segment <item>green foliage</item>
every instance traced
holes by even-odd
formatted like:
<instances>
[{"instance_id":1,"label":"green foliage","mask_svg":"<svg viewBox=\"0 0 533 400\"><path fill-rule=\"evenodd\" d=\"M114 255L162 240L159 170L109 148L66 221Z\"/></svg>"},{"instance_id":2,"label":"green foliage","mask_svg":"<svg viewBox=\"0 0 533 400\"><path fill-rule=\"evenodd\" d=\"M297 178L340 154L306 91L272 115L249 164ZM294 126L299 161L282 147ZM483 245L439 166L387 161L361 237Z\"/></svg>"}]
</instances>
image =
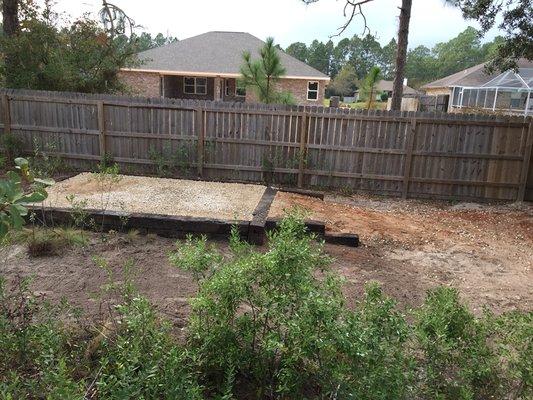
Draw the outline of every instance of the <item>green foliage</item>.
<instances>
[{"instance_id":1,"label":"green foliage","mask_svg":"<svg viewBox=\"0 0 533 400\"><path fill-rule=\"evenodd\" d=\"M299 398L304 395L311 397L398 398L407 392L410 366L402 348L408 336L407 325L403 318L394 308L394 302L384 296L377 285L368 286L365 300L352 312L344 306L340 279L325 268L330 260L307 232L299 217L293 215L282 221L280 229L270 235L268 250L264 253L258 253L246 247L242 247L236 233L232 237L232 256L225 259L213 255L213 249L206 251L205 239L192 242L190 238L171 258L173 264L185 269L198 268L205 275L200 284L198 296L193 300L189 342L202 374L210 379L205 383L215 392L222 387L235 393L238 387L246 387L246 392L255 393L261 398ZM210 269L208 259L216 259ZM320 280L315 277L317 273L324 275Z\"/></svg>"},{"instance_id":2,"label":"green foliage","mask_svg":"<svg viewBox=\"0 0 533 400\"><path fill-rule=\"evenodd\" d=\"M99 334L87 343L87 337L80 332L69 330L60 317L73 311L65 304L60 307L43 304L28 290L29 281L23 280L15 284L10 292L6 290L4 281L0 280L0 370L0 399L40 398L53 399L79 399L94 398L117 399L202 399L201 390L189 368L188 352L175 343L169 324L161 322L147 300L132 292L124 292L124 301L116 308L117 314L112 324L106 324L102 329L106 336Z\"/></svg>"},{"instance_id":3,"label":"green foliage","mask_svg":"<svg viewBox=\"0 0 533 400\"><path fill-rule=\"evenodd\" d=\"M29 162L23 158L15 158L16 171L9 171L6 175L6 179L0 180L0 239L3 239L10 230L19 230L25 223L24 218L28 213L27 204L40 202L46 199L47 195L45 187L51 185L54 181L41 179L35 177L29 166ZM30 183L30 191L26 193L22 185L23 181Z\"/></svg>"},{"instance_id":4,"label":"green foliage","mask_svg":"<svg viewBox=\"0 0 533 400\"><path fill-rule=\"evenodd\" d=\"M424 353L424 359L421 366L425 377L422 389L423 393L430 398L447 399L474 399L495 397L499 392L499 386L498 359L488 343L489 327L481 320L477 320L464 304L460 303L457 290L441 287L428 293L426 302L417 313L416 333L421 349Z\"/></svg>"},{"instance_id":5,"label":"green foliage","mask_svg":"<svg viewBox=\"0 0 533 400\"><path fill-rule=\"evenodd\" d=\"M197 281L199 281L218 266L222 260L222 258L214 246L207 243L207 238L203 236L196 238L191 235L188 235L186 240L184 243L176 242L177 249L169 254L170 263L176 267L192 273Z\"/></svg>"},{"instance_id":6,"label":"green foliage","mask_svg":"<svg viewBox=\"0 0 533 400\"><path fill-rule=\"evenodd\" d=\"M163 148L161 152L157 151L154 146L149 148L149 158L156 164L156 172L159 177L167 177L171 176L176 172L183 173L187 173L190 165L189 161L189 148L186 146L178 146L177 150L172 151L170 143L162 147Z\"/></svg>"},{"instance_id":7,"label":"green foliage","mask_svg":"<svg viewBox=\"0 0 533 400\"><path fill-rule=\"evenodd\" d=\"M131 399L135 398L152 399L202 399L201 391L187 365L187 353L176 344L172 338L169 324L160 322L154 310L145 298L135 296L128 300L117 308L120 324L115 335L104 340L96 355L98 359L100 373L96 381L96 389L99 398L112 399Z\"/></svg>"},{"instance_id":8,"label":"green foliage","mask_svg":"<svg viewBox=\"0 0 533 400\"><path fill-rule=\"evenodd\" d=\"M185 239L169 256L171 264L196 276L199 291L192 301L186 343L178 344L169 321L162 320L146 299L139 295L131 279L133 264L127 263L121 276L114 276L114 270L104 258L94 256L95 263L110 275L103 289L116 299L122 299L111 312L108 320L89 331L79 331L75 311L66 305L53 306L42 302L28 290L29 280L13 282L10 289L0 280L0 398L95 399L344 399L394 400L399 399L530 399L532 394L533 312L515 312L497 316L487 313L478 318L460 301L457 290L442 287L430 290L423 304L407 319L377 283L367 283L363 297L351 307L345 305L341 279L327 267L330 261L321 244L307 232L300 215L294 213L281 221L279 229L269 234L268 248L259 251L241 240L237 226L232 231L229 248L223 255L205 237Z\"/></svg>"},{"instance_id":9,"label":"green foliage","mask_svg":"<svg viewBox=\"0 0 533 400\"><path fill-rule=\"evenodd\" d=\"M34 150L33 155L29 160L31 166L31 170L34 171L35 175L42 177L50 178L66 168L64 160L59 156L52 154L57 150L57 146L54 142L48 143L42 148L37 140L35 140L33 148Z\"/></svg>"},{"instance_id":10,"label":"green foliage","mask_svg":"<svg viewBox=\"0 0 533 400\"><path fill-rule=\"evenodd\" d=\"M134 64L134 55L137 50L134 42L110 38L97 21L82 17L74 21L66 21L53 11L51 3L47 1L44 8L39 8L36 2L28 2L23 4L25 12L21 13L20 30L13 36L0 38L3 52L9 62L7 66L4 62L0 66L0 73L8 87L98 93L119 91L122 87L117 74L120 68Z\"/></svg>"},{"instance_id":11,"label":"green foliage","mask_svg":"<svg viewBox=\"0 0 533 400\"><path fill-rule=\"evenodd\" d=\"M345 67L349 66L355 70L356 80L363 80L373 66L378 66L381 70L383 79L390 80L394 79L395 60L397 45L396 39L392 39L383 47L374 35L368 34L362 37L355 35L350 38L344 38L335 45L329 42L323 43L315 40L308 48L304 43L296 42L287 47L286 52L327 74L332 78L332 85L335 85L335 79ZM492 41L482 44L479 38L479 33L476 29L469 27L447 42L439 43L432 48L419 46L408 51L406 67L406 76L409 80L409 86L418 87L423 84L451 74L472 66L493 59L504 43L503 37L499 36ZM332 90L331 94L342 95L341 91Z\"/></svg>"},{"instance_id":12,"label":"green foliage","mask_svg":"<svg viewBox=\"0 0 533 400\"><path fill-rule=\"evenodd\" d=\"M19 136L15 135L11 133L5 133L0 136L0 145L5 153L5 163L12 163L14 159L22 155L23 143Z\"/></svg>"},{"instance_id":13,"label":"green foliage","mask_svg":"<svg viewBox=\"0 0 533 400\"><path fill-rule=\"evenodd\" d=\"M288 46L286 50L285 50L287 54L288 54L303 62L307 62L308 54L308 50L306 44L301 42L295 42Z\"/></svg>"},{"instance_id":14,"label":"green foliage","mask_svg":"<svg viewBox=\"0 0 533 400\"><path fill-rule=\"evenodd\" d=\"M336 76L328 87L328 91L333 94L343 96L348 96L353 95L357 87L358 80L356 72L354 67L350 64L346 64L340 71Z\"/></svg>"},{"instance_id":15,"label":"green foliage","mask_svg":"<svg viewBox=\"0 0 533 400\"><path fill-rule=\"evenodd\" d=\"M448 0L448 2L453 4L461 9L465 18L477 20L481 26L482 34L486 33L496 26L505 33L505 37L500 40L493 54L495 56L488 65L488 71L498 70L503 71L516 67L516 62L521 58L526 58L533 61L533 7L530 0L507 1L491 0Z\"/></svg>"},{"instance_id":16,"label":"green foliage","mask_svg":"<svg viewBox=\"0 0 533 400\"><path fill-rule=\"evenodd\" d=\"M276 84L285 73L285 69L282 65L273 38L267 38L265 45L260 50L260 60L252 60L251 54L246 51L243 54L244 63L240 70L241 76L239 84L246 87L252 88L255 92L259 101L267 104L271 103L294 104L294 100L289 93L279 92L276 88Z\"/></svg>"},{"instance_id":17,"label":"green foliage","mask_svg":"<svg viewBox=\"0 0 533 400\"><path fill-rule=\"evenodd\" d=\"M330 39L327 43L323 43L315 39L310 45L307 54L307 63L314 68L328 75L330 74L331 70L331 59L333 51L334 45Z\"/></svg>"},{"instance_id":18,"label":"green foliage","mask_svg":"<svg viewBox=\"0 0 533 400\"><path fill-rule=\"evenodd\" d=\"M66 196L66 197L71 209L70 215L72 219L74 226L81 229L89 227L94 227L95 221L89 218L89 214L87 210L87 205L88 201L85 199L81 200L77 200L75 194L70 194Z\"/></svg>"},{"instance_id":19,"label":"green foliage","mask_svg":"<svg viewBox=\"0 0 533 400\"><path fill-rule=\"evenodd\" d=\"M373 66L365 78L362 84L360 93L362 98L366 100L367 105L367 109L371 109L376 97L377 92L376 87L377 83L381 80L381 71L378 66Z\"/></svg>"},{"instance_id":20,"label":"green foliage","mask_svg":"<svg viewBox=\"0 0 533 400\"><path fill-rule=\"evenodd\" d=\"M153 36L148 32L143 32L138 35L134 33L131 38L132 41L136 43L137 49L139 51L143 51L176 42L178 39L172 36L166 36L162 33L158 33L157 35ZM126 37L124 40L128 40Z\"/></svg>"},{"instance_id":21,"label":"green foliage","mask_svg":"<svg viewBox=\"0 0 533 400\"><path fill-rule=\"evenodd\" d=\"M83 399L83 381L79 382L73 377L73 366L77 365L76 354L81 350L74 345L72 349L68 349L70 332L60 323L59 315L65 311L64 307L52 307L45 303L40 302L37 298L29 289L30 280L20 279L15 282L12 291L7 291L4 281L0 278L0 354L0 398L5 399L39 398L58 399Z\"/></svg>"},{"instance_id":22,"label":"green foliage","mask_svg":"<svg viewBox=\"0 0 533 400\"><path fill-rule=\"evenodd\" d=\"M490 335L490 340L499 357L500 377L504 390L508 393L510 398L519 399L526 399L533 398L533 366L531 362L533 358L533 312L523 312L515 311L496 317L489 313L486 316L487 329Z\"/></svg>"}]
</instances>

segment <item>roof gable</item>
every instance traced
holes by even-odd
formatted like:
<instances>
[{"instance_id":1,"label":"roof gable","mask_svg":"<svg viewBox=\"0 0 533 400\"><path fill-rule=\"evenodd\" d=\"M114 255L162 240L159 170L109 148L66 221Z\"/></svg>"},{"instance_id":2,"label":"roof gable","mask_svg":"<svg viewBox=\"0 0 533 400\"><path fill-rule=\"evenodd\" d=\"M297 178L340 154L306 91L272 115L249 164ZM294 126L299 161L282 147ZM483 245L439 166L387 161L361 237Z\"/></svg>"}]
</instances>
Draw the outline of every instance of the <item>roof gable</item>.
<instances>
[{"instance_id":1,"label":"roof gable","mask_svg":"<svg viewBox=\"0 0 533 400\"><path fill-rule=\"evenodd\" d=\"M243 63L242 55L244 51L249 51L254 59L259 57L259 49L266 43L251 34L242 32L229 32L213 31L144 51L137 55L142 65L135 69L172 72L182 72L222 74L240 74L240 68ZM282 64L286 70L286 77L293 77L319 79L329 79L328 76L291 56L282 51L278 50Z\"/></svg>"}]
</instances>

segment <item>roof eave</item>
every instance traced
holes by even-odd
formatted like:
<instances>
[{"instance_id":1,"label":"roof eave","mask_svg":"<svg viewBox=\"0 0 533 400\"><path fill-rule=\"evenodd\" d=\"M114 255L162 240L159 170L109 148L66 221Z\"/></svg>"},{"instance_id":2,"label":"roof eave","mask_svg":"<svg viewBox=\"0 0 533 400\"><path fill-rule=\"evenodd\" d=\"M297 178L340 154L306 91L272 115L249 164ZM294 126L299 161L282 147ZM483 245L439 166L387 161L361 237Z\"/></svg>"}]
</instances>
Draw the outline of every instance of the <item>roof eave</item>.
<instances>
[{"instance_id":1,"label":"roof eave","mask_svg":"<svg viewBox=\"0 0 533 400\"><path fill-rule=\"evenodd\" d=\"M152 73L162 75L177 75L209 77L216 76L214 77L233 78L239 78L242 74L234 73L204 72L194 71L183 71L161 70L150 69L134 68L122 68L121 71L132 72L137 72ZM290 79L313 80L330 81L331 78L327 76L302 76L287 75L280 77L283 79Z\"/></svg>"}]
</instances>

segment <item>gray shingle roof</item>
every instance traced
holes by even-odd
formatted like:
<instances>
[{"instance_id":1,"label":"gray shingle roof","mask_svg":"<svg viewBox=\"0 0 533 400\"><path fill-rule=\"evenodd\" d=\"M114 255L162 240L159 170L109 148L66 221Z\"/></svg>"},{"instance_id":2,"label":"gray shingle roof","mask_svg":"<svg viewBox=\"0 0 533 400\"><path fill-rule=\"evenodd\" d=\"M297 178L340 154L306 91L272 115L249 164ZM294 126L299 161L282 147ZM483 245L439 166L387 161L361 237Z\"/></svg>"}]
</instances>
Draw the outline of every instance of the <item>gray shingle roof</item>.
<instances>
[{"instance_id":1,"label":"gray shingle roof","mask_svg":"<svg viewBox=\"0 0 533 400\"><path fill-rule=\"evenodd\" d=\"M420 89L440 88L456 86L470 86L475 87L480 86L488 82L500 73L494 73L489 75L484 72L485 62L458 72L430 83L423 85ZM519 67L527 68L533 66L533 61L529 61L525 59L520 59L517 63Z\"/></svg>"},{"instance_id":2,"label":"gray shingle roof","mask_svg":"<svg viewBox=\"0 0 533 400\"><path fill-rule=\"evenodd\" d=\"M376 85L376 89L379 91L393 91L393 81L384 80L380 80ZM418 93L416 90L404 84L403 89L403 94L411 94L413 95Z\"/></svg>"},{"instance_id":3,"label":"gray shingle roof","mask_svg":"<svg viewBox=\"0 0 533 400\"><path fill-rule=\"evenodd\" d=\"M142 64L134 69L161 71L210 73L217 74L240 74L240 68L243 63L242 54L246 50L252 54L252 58L258 58L260 48L264 45L263 41L248 33L240 32L232 32L212 31L163 46L145 51L138 54ZM317 79L329 79L328 76L291 56L279 50L282 65L286 68L286 77L307 77Z\"/></svg>"}]
</instances>

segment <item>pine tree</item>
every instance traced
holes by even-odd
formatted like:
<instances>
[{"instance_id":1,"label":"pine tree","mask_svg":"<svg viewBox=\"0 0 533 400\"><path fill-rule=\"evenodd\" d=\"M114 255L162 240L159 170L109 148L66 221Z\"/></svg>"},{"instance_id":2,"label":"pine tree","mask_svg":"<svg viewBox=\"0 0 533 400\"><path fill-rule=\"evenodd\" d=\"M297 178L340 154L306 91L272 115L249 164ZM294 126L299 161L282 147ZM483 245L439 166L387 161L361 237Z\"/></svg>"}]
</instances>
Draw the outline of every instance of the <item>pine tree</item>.
<instances>
[{"instance_id":1,"label":"pine tree","mask_svg":"<svg viewBox=\"0 0 533 400\"><path fill-rule=\"evenodd\" d=\"M252 88L256 93L259 101L269 104L274 103L293 104L294 100L289 92L279 92L276 88L276 84L285 73L286 71L282 64L274 42L274 38L268 37L265 44L260 50L260 60L252 60L251 54L247 51L243 53L244 64L241 68L241 75L240 83L247 88Z\"/></svg>"}]
</instances>

